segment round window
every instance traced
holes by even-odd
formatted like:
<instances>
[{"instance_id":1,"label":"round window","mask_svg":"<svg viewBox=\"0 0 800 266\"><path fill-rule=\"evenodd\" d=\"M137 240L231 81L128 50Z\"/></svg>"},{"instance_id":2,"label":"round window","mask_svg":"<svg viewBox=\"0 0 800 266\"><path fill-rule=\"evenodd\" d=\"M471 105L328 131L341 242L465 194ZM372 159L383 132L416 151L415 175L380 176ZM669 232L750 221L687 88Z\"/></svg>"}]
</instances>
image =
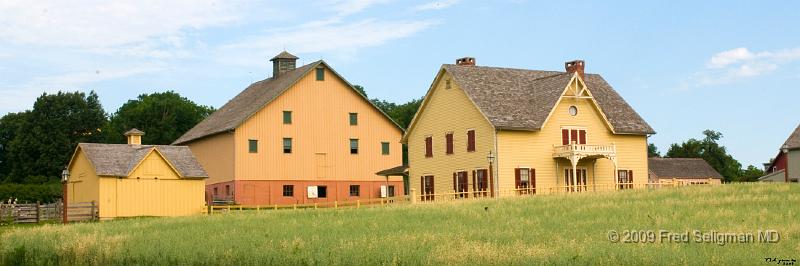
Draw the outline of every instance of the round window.
<instances>
[{"instance_id":1,"label":"round window","mask_svg":"<svg viewBox=\"0 0 800 266\"><path fill-rule=\"evenodd\" d=\"M569 109L569 114L572 116L576 116L578 111L576 106L570 106Z\"/></svg>"}]
</instances>

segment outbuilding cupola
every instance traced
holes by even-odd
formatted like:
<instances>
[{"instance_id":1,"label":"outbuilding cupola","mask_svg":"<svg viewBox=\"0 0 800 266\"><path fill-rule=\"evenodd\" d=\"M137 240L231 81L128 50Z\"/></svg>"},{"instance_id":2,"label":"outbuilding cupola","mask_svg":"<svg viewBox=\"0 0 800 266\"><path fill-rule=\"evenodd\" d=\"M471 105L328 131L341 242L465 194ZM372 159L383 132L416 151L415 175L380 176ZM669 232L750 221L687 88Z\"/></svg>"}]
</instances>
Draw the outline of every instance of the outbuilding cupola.
<instances>
[{"instance_id":1,"label":"outbuilding cupola","mask_svg":"<svg viewBox=\"0 0 800 266\"><path fill-rule=\"evenodd\" d=\"M134 128L130 130L124 133L124 136L128 137L127 138L127 144L132 145L141 145L142 143L142 137L145 133L142 131L135 128Z\"/></svg>"},{"instance_id":2,"label":"outbuilding cupola","mask_svg":"<svg viewBox=\"0 0 800 266\"><path fill-rule=\"evenodd\" d=\"M277 78L280 74L296 69L296 63L298 57L291 54L286 51L283 51L277 55L270 60L273 62L273 78Z\"/></svg>"}]
</instances>

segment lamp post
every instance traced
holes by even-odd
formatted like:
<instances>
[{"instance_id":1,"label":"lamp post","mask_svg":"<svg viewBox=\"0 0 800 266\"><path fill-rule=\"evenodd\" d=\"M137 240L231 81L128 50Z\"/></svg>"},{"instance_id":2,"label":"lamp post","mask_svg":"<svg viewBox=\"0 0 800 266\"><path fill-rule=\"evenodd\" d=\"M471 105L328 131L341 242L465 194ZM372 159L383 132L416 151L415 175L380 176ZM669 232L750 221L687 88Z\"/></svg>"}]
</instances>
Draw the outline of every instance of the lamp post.
<instances>
[{"instance_id":1,"label":"lamp post","mask_svg":"<svg viewBox=\"0 0 800 266\"><path fill-rule=\"evenodd\" d=\"M495 157L493 154L491 150L490 149L489 153L486 158L489 164L489 184L491 189L490 196L494 198L494 191L495 191L494 187L493 168L493 164Z\"/></svg>"},{"instance_id":2,"label":"lamp post","mask_svg":"<svg viewBox=\"0 0 800 266\"><path fill-rule=\"evenodd\" d=\"M784 153L788 153L788 146L789 145L785 144L783 146L782 144L781 151Z\"/></svg>"},{"instance_id":3,"label":"lamp post","mask_svg":"<svg viewBox=\"0 0 800 266\"><path fill-rule=\"evenodd\" d=\"M788 148L788 144L783 144L781 148L782 153L787 154L789 149ZM788 171L787 169L784 173L785 181L787 183L789 182L788 175ZM787 156L789 155L785 155L783 156Z\"/></svg>"},{"instance_id":4,"label":"lamp post","mask_svg":"<svg viewBox=\"0 0 800 266\"><path fill-rule=\"evenodd\" d=\"M61 174L62 180L61 178L62 186L62 208L63 206L62 215L62 221L65 225L68 221L68 215L67 217L68 209L68 194L67 196L68 188L68 180L70 176L70 174L69 170L65 168L62 172Z\"/></svg>"}]
</instances>

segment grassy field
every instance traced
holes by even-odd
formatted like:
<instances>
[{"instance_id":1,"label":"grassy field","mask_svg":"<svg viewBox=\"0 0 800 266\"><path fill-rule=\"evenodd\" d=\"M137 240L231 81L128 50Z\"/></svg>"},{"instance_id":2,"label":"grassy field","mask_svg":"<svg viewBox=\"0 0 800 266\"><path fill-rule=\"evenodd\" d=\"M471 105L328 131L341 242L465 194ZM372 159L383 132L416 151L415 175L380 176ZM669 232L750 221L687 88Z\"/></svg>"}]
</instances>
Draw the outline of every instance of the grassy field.
<instances>
[{"instance_id":1,"label":"grassy field","mask_svg":"<svg viewBox=\"0 0 800 266\"><path fill-rule=\"evenodd\" d=\"M356 209L295 210L255 212L180 218L146 218L64 226L58 225L0 229L0 262L9 265L32 264L256 264L346 265L385 264L575 264L623 264L636 263L659 264L765 264L765 258L800 259L800 185L747 184L706 187L685 187L652 191L629 191L594 194L477 200L429 205L407 205ZM776 243L695 243L693 232L689 233L691 243L665 243L659 230L681 233L693 230L726 233L753 233L758 242L758 230L777 230L782 238ZM625 230L651 230L657 235L656 243L613 243L608 240L609 230L615 230L622 236Z\"/></svg>"}]
</instances>

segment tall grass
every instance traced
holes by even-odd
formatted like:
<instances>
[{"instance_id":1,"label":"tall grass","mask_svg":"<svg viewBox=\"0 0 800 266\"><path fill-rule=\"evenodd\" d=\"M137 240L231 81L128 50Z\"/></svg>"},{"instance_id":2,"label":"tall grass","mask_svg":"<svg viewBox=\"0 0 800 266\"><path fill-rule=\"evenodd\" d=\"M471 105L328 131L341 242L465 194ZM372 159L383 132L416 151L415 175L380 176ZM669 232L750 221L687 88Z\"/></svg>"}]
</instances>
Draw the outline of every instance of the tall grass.
<instances>
[{"instance_id":1,"label":"tall grass","mask_svg":"<svg viewBox=\"0 0 800 266\"><path fill-rule=\"evenodd\" d=\"M10 265L29 264L207 264L212 265L267 264L317 265L428 264L616 264L691 264L710 263L759 264L770 258L800 259L800 186L782 184L738 184L736 185L685 187L652 191L643 190L608 193L479 200L439 204L392 206L372 208L268 211L179 218L146 218L64 226L48 225L0 231L0 262ZM609 230L668 230L675 232L694 230L740 233L755 233L760 229L776 229L782 237L778 243L730 243L723 245L708 243L610 243L607 237Z\"/></svg>"}]
</instances>

